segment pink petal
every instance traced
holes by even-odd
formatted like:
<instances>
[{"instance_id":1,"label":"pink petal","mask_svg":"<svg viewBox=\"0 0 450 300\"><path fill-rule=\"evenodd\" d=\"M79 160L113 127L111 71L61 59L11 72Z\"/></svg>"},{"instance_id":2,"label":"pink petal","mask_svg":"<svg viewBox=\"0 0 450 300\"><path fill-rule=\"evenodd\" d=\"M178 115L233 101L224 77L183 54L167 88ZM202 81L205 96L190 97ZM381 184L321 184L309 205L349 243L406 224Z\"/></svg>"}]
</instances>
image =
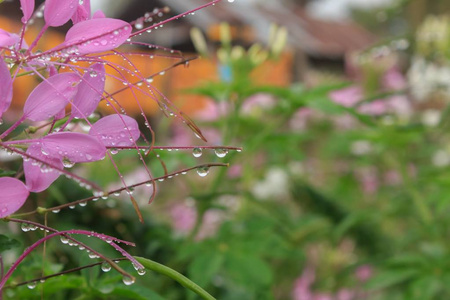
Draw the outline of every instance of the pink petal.
<instances>
[{"instance_id":1,"label":"pink petal","mask_svg":"<svg viewBox=\"0 0 450 300\"><path fill-rule=\"evenodd\" d=\"M104 158L106 154L106 147L96 138L87 134L71 132L63 132L61 133L56 133L48 135L42 138L42 148L44 152L49 154L49 156L62 158L73 163L86 162L90 162L100 160Z\"/></svg>"},{"instance_id":2,"label":"pink petal","mask_svg":"<svg viewBox=\"0 0 450 300\"><path fill-rule=\"evenodd\" d=\"M44 18L47 26L56 27L64 25L68 21L69 21L74 14L77 8L79 0L45 0Z\"/></svg>"},{"instance_id":3,"label":"pink petal","mask_svg":"<svg viewBox=\"0 0 450 300\"><path fill-rule=\"evenodd\" d=\"M7 109L8 109L11 103L13 90L12 81L11 77L10 72L6 64L3 60L4 59L0 59L0 83L1 81L0 88L0 119L2 115Z\"/></svg>"},{"instance_id":4,"label":"pink petal","mask_svg":"<svg viewBox=\"0 0 450 300\"><path fill-rule=\"evenodd\" d=\"M24 106L24 114L25 118L34 121L42 121L52 117L61 111L75 95L77 91L77 85L80 80L79 74L71 73L60 73L62 74L55 75L47 79L36 87L30 94Z\"/></svg>"},{"instance_id":5,"label":"pink petal","mask_svg":"<svg viewBox=\"0 0 450 300\"><path fill-rule=\"evenodd\" d=\"M29 192L24 184L19 180L14 178L8 177L2 177L0 180L0 218L3 218L12 214L22 207L26 200L29 194Z\"/></svg>"},{"instance_id":6,"label":"pink petal","mask_svg":"<svg viewBox=\"0 0 450 300\"><path fill-rule=\"evenodd\" d=\"M12 34L2 29L0 29L0 47L8 47L13 45L17 43L20 39L20 37L14 34Z\"/></svg>"},{"instance_id":7,"label":"pink petal","mask_svg":"<svg viewBox=\"0 0 450 300\"><path fill-rule=\"evenodd\" d=\"M35 5L35 0L20 0L21 8L22 11L24 15L21 20L24 25L29 20L33 13Z\"/></svg>"},{"instance_id":8,"label":"pink petal","mask_svg":"<svg viewBox=\"0 0 450 300\"><path fill-rule=\"evenodd\" d=\"M93 17L91 18L95 19L102 18L106 18L105 14L104 13L102 10L97 10L93 15Z\"/></svg>"},{"instance_id":9,"label":"pink petal","mask_svg":"<svg viewBox=\"0 0 450 300\"><path fill-rule=\"evenodd\" d=\"M59 171L55 170L48 166L37 162L32 159L27 159L29 160L24 160L23 164L26 184L30 192L40 192L48 188L60 175ZM48 163L54 167L63 168L63 164L61 158L49 156L48 153L42 151L42 147L40 143L36 144L31 144L26 152L26 153L35 158Z\"/></svg>"},{"instance_id":10,"label":"pink petal","mask_svg":"<svg viewBox=\"0 0 450 300\"><path fill-rule=\"evenodd\" d=\"M71 113L73 117L78 118L84 118L92 114L97 107L102 97L103 92L105 87L105 68L103 64L97 63L88 69L78 87L78 91L73 100L72 105L72 109Z\"/></svg>"},{"instance_id":11,"label":"pink petal","mask_svg":"<svg viewBox=\"0 0 450 300\"><path fill-rule=\"evenodd\" d=\"M139 127L136 121L132 118L126 115L122 115L114 114L115 115L110 115L100 119L93 125L89 133L91 135L98 137L102 141L105 146L109 146L113 147L120 146L132 146L139 139L140 135Z\"/></svg>"},{"instance_id":12,"label":"pink petal","mask_svg":"<svg viewBox=\"0 0 450 300\"><path fill-rule=\"evenodd\" d=\"M122 20L107 18L100 18L98 19L93 19L81 22L76 24L67 32L64 44L68 46L82 42L84 42L78 45L78 54L86 54L107 51L116 48L126 41L130 34L132 29L130 25Z\"/></svg>"},{"instance_id":13,"label":"pink petal","mask_svg":"<svg viewBox=\"0 0 450 300\"><path fill-rule=\"evenodd\" d=\"M84 0L82 5L79 4L76 11L72 17L72 20L74 24L90 19L91 11L90 0Z\"/></svg>"}]
</instances>

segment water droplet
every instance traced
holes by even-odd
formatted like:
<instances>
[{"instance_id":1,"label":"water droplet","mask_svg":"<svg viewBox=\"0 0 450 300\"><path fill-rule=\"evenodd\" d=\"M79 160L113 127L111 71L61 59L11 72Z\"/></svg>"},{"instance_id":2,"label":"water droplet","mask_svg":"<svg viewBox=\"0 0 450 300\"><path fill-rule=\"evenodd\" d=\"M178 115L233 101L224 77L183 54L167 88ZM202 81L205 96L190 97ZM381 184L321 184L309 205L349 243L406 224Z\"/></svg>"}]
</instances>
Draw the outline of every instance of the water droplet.
<instances>
[{"instance_id":1,"label":"water droplet","mask_svg":"<svg viewBox=\"0 0 450 300\"><path fill-rule=\"evenodd\" d=\"M111 269L111 265L109 263L105 261L105 263L104 261L101 265L101 270L104 272L109 272Z\"/></svg>"},{"instance_id":2,"label":"water droplet","mask_svg":"<svg viewBox=\"0 0 450 300\"><path fill-rule=\"evenodd\" d=\"M75 164L75 163L71 161L66 157L64 157L62 161L63 162L63 166L67 168L72 168Z\"/></svg>"},{"instance_id":3,"label":"water droplet","mask_svg":"<svg viewBox=\"0 0 450 300\"><path fill-rule=\"evenodd\" d=\"M135 279L129 276L123 276L123 280L122 278L124 284L127 285L132 285L135 281Z\"/></svg>"},{"instance_id":4,"label":"water droplet","mask_svg":"<svg viewBox=\"0 0 450 300\"><path fill-rule=\"evenodd\" d=\"M87 202L80 202L79 205L81 207L85 207L87 204Z\"/></svg>"},{"instance_id":5,"label":"water droplet","mask_svg":"<svg viewBox=\"0 0 450 300\"><path fill-rule=\"evenodd\" d=\"M37 282L35 281L31 282L30 281L27 285L27 286L29 289L33 289L36 288L37 284Z\"/></svg>"},{"instance_id":6,"label":"water droplet","mask_svg":"<svg viewBox=\"0 0 450 300\"><path fill-rule=\"evenodd\" d=\"M193 156L197 158L202 156L202 149L200 148L194 148L192 152Z\"/></svg>"},{"instance_id":7,"label":"water droplet","mask_svg":"<svg viewBox=\"0 0 450 300\"><path fill-rule=\"evenodd\" d=\"M197 172L199 176L204 177L208 175L209 171L209 167L199 167L198 169L197 167Z\"/></svg>"},{"instance_id":8,"label":"water droplet","mask_svg":"<svg viewBox=\"0 0 450 300\"><path fill-rule=\"evenodd\" d=\"M56 209L52 210L52 212L56 214L60 212L60 209Z\"/></svg>"},{"instance_id":9,"label":"water droplet","mask_svg":"<svg viewBox=\"0 0 450 300\"><path fill-rule=\"evenodd\" d=\"M94 259L98 257L97 254L96 254L92 252L91 252L88 254L89 258Z\"/></svg>"},{"instance_id":10,"label":"water droplet","mask_svg":"<svg viewBox=\"0 0 450 300\"><path fill-rule=\"evenodd\" d=\"M22 223L21 226L21 230L24 232L28 232L30 229L28 224L24 223Z\"/></svg>"},{"instance_id":11,"label":"water droplet","mask_svg":"<svg viewBox=\"0 0 450 300\"><path fill-rule=\"evenodd\" d=\"M98 73L96 71L92 70L89 72L90 77L92 77L93 78L98 76Z\"/></svg>"},{"instance_id":12,"label":"water droplet","mask_svg":"<svg viewBox=\"0 0 450 300\"><path fill-rule=\"evenodd\" d=\"M146 272L145 268L138 268L137 271L138 274L141 275L141 276L146 274Z\"/></svg>"},{"instance_id":13,"label":"water droplet","mask_svg":"<svg viewBox=\"0 0 450 300\"><path fill-rule=\"evenodd\" d=\"M69 243L69 239L66 237L65 236L61 236L60 239L63 244L68 244Z\"/></svg>"},{"instance_id":14,"label":"water droplet","mask_svg":"<svg viewBox=\"0 0 450 300\"><path fill-rule=\"evenodd\" d=\"M111 148L110 151L111 154L114 155L118 153L120 151L116 148Z\"/></svg>"},{"instance_id":15,"label":"water droplet","mask_svg":"<svg viewBox=\"0 0 450 300\"><path fill-rule=\"evenodd\" d=\"M228 152L228 150L226 149L222 149L218 148L220 149L215 149L215 153L217 157L222 158L226 156Z\"/></svg>"}]
</instances>

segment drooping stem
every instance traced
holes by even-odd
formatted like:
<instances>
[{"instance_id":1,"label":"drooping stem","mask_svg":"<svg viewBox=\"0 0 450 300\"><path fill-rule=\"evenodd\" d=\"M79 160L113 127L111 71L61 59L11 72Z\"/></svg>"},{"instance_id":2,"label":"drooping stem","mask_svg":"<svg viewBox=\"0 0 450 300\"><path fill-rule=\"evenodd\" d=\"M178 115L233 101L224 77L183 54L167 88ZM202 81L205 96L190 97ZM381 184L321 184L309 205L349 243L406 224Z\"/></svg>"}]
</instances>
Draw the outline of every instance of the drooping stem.
<instances>
[{"instance_id":1,"label":"drooping stem","mask_svg":"<svg viewBox=\"0 0 450 300\"><path fill-rule=\"evenodd\" d=\"M144 267L160 274L165 275L176 281L183 286L189 289L195 293L203 299L210 300L215 300L215 298L202 288L198 285L183 275L176 271L166 266L151 260L145 258L139 257L134 258L141 263Z\"/></svg>"}]
</instances>

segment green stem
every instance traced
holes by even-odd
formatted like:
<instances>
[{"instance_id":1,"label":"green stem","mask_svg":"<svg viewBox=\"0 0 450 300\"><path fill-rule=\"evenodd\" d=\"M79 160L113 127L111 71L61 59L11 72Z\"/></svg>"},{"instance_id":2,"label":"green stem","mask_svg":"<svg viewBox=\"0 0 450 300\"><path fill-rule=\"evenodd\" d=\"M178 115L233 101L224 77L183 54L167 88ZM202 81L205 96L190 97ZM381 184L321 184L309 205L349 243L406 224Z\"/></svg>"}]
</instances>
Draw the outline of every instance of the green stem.
<instances>
[{"instance_id":1,"label":"green stem","mask_svg":"<svg viewBox=\"0 0 450 300\"><path fill-rule=\"evenodd\" d=\"M145 258L139 257L134 258L139 262L146 268L153 271L167 276L181 284L183 286L189 289L194 292L198 295L203 299L210 300L214 300L216 299L199 286L183 275L176 271L168 267L151 260Z\"/></svg>"}]
</instances>

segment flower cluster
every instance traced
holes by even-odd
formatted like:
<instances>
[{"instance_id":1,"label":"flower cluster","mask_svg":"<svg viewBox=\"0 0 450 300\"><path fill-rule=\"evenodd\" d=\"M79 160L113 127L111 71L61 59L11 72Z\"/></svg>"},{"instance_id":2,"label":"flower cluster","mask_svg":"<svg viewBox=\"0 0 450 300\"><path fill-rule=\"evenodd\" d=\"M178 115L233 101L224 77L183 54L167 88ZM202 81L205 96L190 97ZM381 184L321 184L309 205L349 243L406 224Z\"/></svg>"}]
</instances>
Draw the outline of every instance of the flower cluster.
<instances>
[{"instance_id":1,"label":"flower cluster","mask_svg":"<svg viewBox=\"0 0 450 300\"><path fill-rule=\"evenodd\" d=\"M143 27L144 22L152 22L153 17L161 17L167 9L157 9L134 22L128 23L119 19L107 18L102 11L91 13L90 0L47 0L37 9L34 0L20 0L23 16L21 20L22 28L18 34L0 30L0 120L8 111L14 99L13 90L17 78L24 76L36 76L40 81L26 99L21 116L16 122L0 132L0 149L23 157L23 165L14 177L0 177L0 217L26 226L22 228L39 228L52 233L29 247L0 280L0 290L19 263L36 247L51 237L58 236L90 251L123 274L128 283L131 277L113 262L70 236L76 234L94 236L107 242L129 260L139 271L144 267L115 243L123 241L104 235L81 230L61 231L30 221L15 219L12 215L22 207L30 194L44 191L61 175L71 178L87 189L93 190L93 197L76 201L81 203L126 190L141 221L142 217L130 190L136 186L153 184L151 201L155 193L155 180L145 163L144 156L164 147L154 147L154 133L146 116L141 108L142 120L151 136L151 143L146 139L135 118L128 116L114 95L128 89L134 95L140 93L155 101L167 115L177 117L193 131L197 137L206 140L196 125L155 88L150 84L155 74L143 74L133 62L132 56L149 56L159 55L136 52L122 52L116 48L128 44L157 48L153 45L133 42L132 37L148 32L164 23L220 1L216 0L180 15ZM96 184L70 171L75 164L99 161L109 156L124 186L115 190L106 192ZM122 149L135 149L148 176L147 180L131 185L126 183L111 155ZM50 27L58 27L69 23L73 23L61 44L47 50L36 50L40 40ZM39 18L43 18L44 25L39 33L28 43L28 26L37 23ZM95 112L103 100L116 113L100 117ZM181 54L172 50L170 56L164 56L178 61L172 66L183 64L188 61ZM124 88L111 92L106 88L108 80L123 82ZM112 57L121 57L127 66L108 60ZM196 166L179 172L185 172L206 166ZM168 174L166 169L163 179L177 174ZM134 78L136 82L129 82L129 75ZM139 139L143 141L144 145L137 145ZM140 106L138 99L135 95L136 102ZM195 147L184 147L191 150ZM70 203L63 206L70 207Z\"/></svg>"}]
</instances>

